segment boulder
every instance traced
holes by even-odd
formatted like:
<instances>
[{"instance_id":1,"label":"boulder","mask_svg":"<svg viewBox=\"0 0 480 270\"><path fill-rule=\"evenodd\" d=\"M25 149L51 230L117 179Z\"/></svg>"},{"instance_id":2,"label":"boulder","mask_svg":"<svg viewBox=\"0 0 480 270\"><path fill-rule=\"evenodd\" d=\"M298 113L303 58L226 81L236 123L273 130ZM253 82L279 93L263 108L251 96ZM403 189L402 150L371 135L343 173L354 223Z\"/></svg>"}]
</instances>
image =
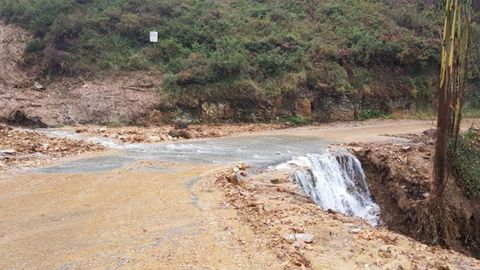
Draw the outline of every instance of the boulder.
<instances>
[{"instance_id":1,"label":"boulder","mask_svg":"<svg viewBox=\"0 0 480 270\"><path fill-rule=\"evenodd\" d=\"M297 115L306 118L311 118L312 116L312 106L311 101L307 98L300 98L302 99L298 99L296 103Z\"/></svg>"},{"instance_id":2,"label":"boulder","mask_svg":"<svg viewBox=\"0 0 480 270\"><path fill-rule=\"evenodd\" d=\"M188 130L184 129L173 129L169 131L168 135L172 137L173 138L183 138L188 139L192 138L192 137Z\"/></svg>"}]
</instances>

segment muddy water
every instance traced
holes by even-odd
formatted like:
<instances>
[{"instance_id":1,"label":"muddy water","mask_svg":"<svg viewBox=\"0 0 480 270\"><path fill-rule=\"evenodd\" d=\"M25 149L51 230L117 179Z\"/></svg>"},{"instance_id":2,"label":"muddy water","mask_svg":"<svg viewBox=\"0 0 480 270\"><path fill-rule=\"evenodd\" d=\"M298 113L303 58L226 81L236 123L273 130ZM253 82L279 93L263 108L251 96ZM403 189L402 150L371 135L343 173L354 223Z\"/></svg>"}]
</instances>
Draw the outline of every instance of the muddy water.
<instances>
[{"instance_id":1,"label":"muddy water","mask_svg":"<svg viewBox=\"0 0 480 270\"><path fill-rule=\"evenodd\" d=\"M293 156L323 152L328 141L313 137L299 137L291 135L277 135L275 136L247 136L200 140L195 141L153 144L116 144L107 139L95 138L89 140L102 143L117 150L112 154L77 160L37 170L37 172L48 173L82 173L106 171L118 169L142 160L163 161L193 164L212 164L221 165L241 161L260 167L276 164L289 159ZM70 136L75 139L73 134L55 132L55 136Z\"/></svg>"},{"instance_id":2,"label":"muddy water","mask_svg":"<svg viewBox=\"0 0 480 270\"><path fill-rule=\"evenodd\" d=\"M288 160L295 155L323 151L327 141L317 138L289 136L254 136L149 145L117 145L103 139L99 141L115 148L112 152L64 162L45 168L36 169L3 177L0 182L0 269L281 269L280 262L272 252L261 244L254 244L257 238L238 218L234 209L217 208L222 204L222 195L214 190L197 190L196 183L202 176L229 163L243 161L262 167ZM236 239L234 235L240 235L248 241L248 246ZM67 135L55 133L58 137Z\"/></svg>"}]
</instances>

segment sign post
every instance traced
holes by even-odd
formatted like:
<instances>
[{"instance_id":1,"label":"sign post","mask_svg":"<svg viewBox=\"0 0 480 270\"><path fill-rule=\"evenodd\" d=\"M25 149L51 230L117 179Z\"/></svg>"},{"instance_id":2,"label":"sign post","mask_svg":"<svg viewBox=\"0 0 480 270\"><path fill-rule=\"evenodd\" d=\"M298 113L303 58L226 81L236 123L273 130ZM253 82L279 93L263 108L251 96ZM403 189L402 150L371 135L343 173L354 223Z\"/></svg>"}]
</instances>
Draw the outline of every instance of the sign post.
<instances>
[{"instance_id":1,"label":"sign post","mask_svg":"<svg viewBox=\"0 0 480 270\"><path fill-rule=\"evenodd\" d=\"M150 31L150 42L155 43L159 42L158 41L158 32L156 31Z\"/></svg>"}]
</instances>

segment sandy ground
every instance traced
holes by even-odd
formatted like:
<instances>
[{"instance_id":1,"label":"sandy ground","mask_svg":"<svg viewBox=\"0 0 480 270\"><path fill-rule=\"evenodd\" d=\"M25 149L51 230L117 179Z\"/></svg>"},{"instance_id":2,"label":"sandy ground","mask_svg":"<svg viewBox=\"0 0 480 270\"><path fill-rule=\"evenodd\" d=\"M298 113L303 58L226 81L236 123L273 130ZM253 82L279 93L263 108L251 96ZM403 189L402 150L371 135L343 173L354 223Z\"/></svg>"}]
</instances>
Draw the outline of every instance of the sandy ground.
<instances>
[{"instance_id":1,"label":"sandy ground","mask_svg":"<svg viewBox=\"0 0 480 270\"><path fill-rule=\"evenodd\" d=\"M211 167L199 165L195 167L170 164L156 164L163 169L172 170L164 173L143 172L140 163L134 171L124 170L108 173L73 175L21 175L0 181L0 249L0 269L279 269L278 262L270 251L260 246L246 246L235 239L232 230L236 232L247 240L256 238L252 232L239 223L233 224L230 230L225 230L225 224L220 217L235 217L236 213L232 210L216 210L221 198L218 192L204 193L200 198L192 187L198 176L210 171Z\"/></svg>"},{"instance_id":2,"label":"sandy ground","mask_svg":"<svg viewBox=\"0 0 480 270\"><path fill-rule=\"evenodd\" d=\"M0 176L0 269L306 269L433 269L480 269L479 262L455 253L430 248L398 235L382 230L373 230L361 222L323 212L300 196L275 187L272 192L259 187L250 191L236 190L231 196L249 197L249 200L230 200L213 183L215 170L223 169L205 165L160 163L145 161L116 171L97 173L69 174L49 174L12 172ZM302 136L318 136L335 141L368 141L388 138L380 135L407 133L428 129L431 125L422 121L392 121L388 120L315 127L306 127L281 131L269 131L269 134L292 134ZM296 246L280 236L285 232L310 232L315 236L314 244ZM248 219L253 216L260 218L254 223ZM282 225L285 220L299 225ZM264 212L250 212L261 206Z\"/></svg>"}]
</instances>

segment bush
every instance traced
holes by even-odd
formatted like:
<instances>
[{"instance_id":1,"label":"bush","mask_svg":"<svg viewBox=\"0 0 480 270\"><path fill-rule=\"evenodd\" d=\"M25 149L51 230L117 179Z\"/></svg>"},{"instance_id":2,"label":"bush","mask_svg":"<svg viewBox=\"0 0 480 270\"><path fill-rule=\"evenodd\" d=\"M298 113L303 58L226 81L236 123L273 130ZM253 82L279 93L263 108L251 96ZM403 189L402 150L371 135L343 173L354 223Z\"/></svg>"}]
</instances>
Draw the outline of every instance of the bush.
<instances>
[{"instance_id":1,"label":"bush","mask_svg":"<svg viewBox=\"0 0 480 270\"><path fill-rule=\"evenodd\" d=\"M229 89L223 85L240 85L247 80L267 97L286 91L298 91L306 87L312 91L326 90L340 94L349 94L358 87L369 87L362 77L383 80L376 75L376 70L385 67L392 71L395 67L417 71L407 74L411 78L437 76L437 70L417 68L425 66L438 66L439 43L436 34L440 21L431 19L438 15L427 8L423 11L413 12L390 8L381 1L330 0L293 2L285 0L269 1L240 0L234 1L157 0L0 0L0 18L27 28L34 34L35 38L27 47L31 59L43 65L46 73L54 75L67 75L96 72L100 70L159 70L169 75L164 88L170 91L182 89L187 93L199 96L206 93L218 93L217 89ZM159 32L159 44L148 43L148 33L151 29ZM360 67L365 69L360 78L352 78L349 72Z\"/></svg>"},{"instance_id":2,"label":"bush","mask_svg":"<svg viewBox=\"0 0 480 270\"><path fill-rule=\"evenodd\" d=\"M450 144L450 162L452 171L470 196L480 198L480 130L471 129L460 136L456 145L452 141Z\"/></svg>"},{"instance_id":3,"label":"bush","mask_svg":"<svg viewBox=\"0 0 480 270\"><path fill-rule=\"evenodd\" d=\"M301 116L292 116L288 117L282 118L282 122L286 122L296 125L310 125L312 122L312 120L304 118Z\"/></svg>"},{"instance_id":4,"label":"bush","mask_svg":"<svg viewBox=\"0 0 480 270\"><path fill-rule=\"evenodd\" d=\"M362 110L359 116L360 120L377 119L390 119L391 117L388 113L381 111L373 109L366 109Z\"/></svg>"}]
</instances>

